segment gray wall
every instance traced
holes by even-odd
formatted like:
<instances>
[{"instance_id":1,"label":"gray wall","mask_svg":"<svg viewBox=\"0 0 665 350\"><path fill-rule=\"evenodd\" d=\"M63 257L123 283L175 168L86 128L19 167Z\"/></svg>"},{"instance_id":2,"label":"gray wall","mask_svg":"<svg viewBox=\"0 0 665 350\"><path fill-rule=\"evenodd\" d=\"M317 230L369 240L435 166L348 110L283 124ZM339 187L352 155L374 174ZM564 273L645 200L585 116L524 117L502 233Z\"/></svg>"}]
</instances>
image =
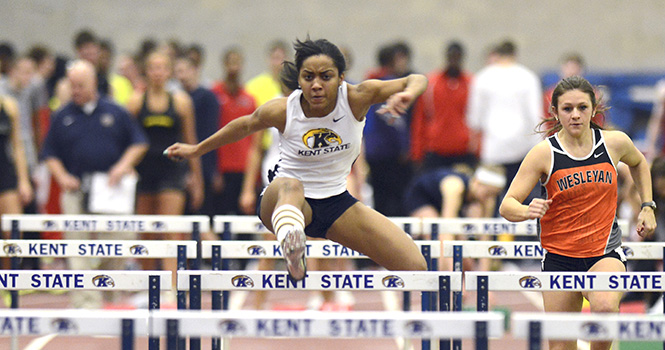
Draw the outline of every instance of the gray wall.
<instances>
[{"instance_id":1,"label":"gray wall","mask_svg":"<svg viewBox=\"0 0 665 350\"><path fill-rule=\"evenodd\" d=\"M665 0L559 0L539 1L517 0L311 0L196 0L188 1L166 0L103 1L95 0L0 0L0 40L11 40L21 50L34 43L44 43L61 53L72 55L72 35L81 28L90 27L100 35L112 39L119 51L132 51L146 35L158 39L177 38L186 43L199 42L208 49L204 74L215 79L221 74L218 59L220 52L232 43L244 47L247 58L246 78L261 72L265 65L264 56L266 44L274 38L281 38L291 41L309 34L314 38L322 37L351 48L356 60L348 76L358 80L374 63L375 51L382 44L394 39L405 39L412 44L414 68L419 71L428 71L441 65L441 47L450 39L459 38L466 44L468 51L467 67L474 71L482 66L483 55L488 46L506 37L512 37L519 45L521 61L538 72L556 67L562 53L572 50L579 51L586 57L591 71L662 71L665 66Z\"/></svg>"}]
</instances>

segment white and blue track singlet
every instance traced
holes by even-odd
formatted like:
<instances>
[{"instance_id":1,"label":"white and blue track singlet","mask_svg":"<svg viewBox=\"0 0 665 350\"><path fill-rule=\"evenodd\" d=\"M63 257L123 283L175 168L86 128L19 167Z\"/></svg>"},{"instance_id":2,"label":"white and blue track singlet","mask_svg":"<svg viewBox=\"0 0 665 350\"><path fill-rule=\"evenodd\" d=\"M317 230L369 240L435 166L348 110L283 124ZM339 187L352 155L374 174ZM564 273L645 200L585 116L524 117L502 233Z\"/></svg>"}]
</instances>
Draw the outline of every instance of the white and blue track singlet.
<instances>
[{"instance_id":1,"label":"white and blue track singlet","mask_svg":"<svg viewBox=\"0 0 665 350\"><path fill-rule=\"evenodd\" d=\"M304 187L305 197L317 199L325 198L340 194L347 190L346 179L354 162L361 152L362 134L366 119L359 121L354 117L348 102L347 82L343 82L338 89L336 105L331 113L323 117L311 118L305 116L300 103L302 93L300 89L296 90L287 98L286 123L284 131L280 136L280 156L275 177L285 177L299 179Z\"/></svg>"}]
</instances>

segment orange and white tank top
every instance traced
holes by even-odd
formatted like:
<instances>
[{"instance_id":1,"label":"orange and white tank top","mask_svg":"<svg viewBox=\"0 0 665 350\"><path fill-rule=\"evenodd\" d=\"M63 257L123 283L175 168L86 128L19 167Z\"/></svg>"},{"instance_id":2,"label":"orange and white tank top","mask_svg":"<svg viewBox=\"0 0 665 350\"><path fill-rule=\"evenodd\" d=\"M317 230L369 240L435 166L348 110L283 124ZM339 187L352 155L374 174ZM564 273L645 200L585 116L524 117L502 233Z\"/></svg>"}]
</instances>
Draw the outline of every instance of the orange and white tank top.
<instances>
[{"instance_id":1,"label":"orange and white tank top","mask_svg":"<svg viewBox=\"0 0 665 350\"><path fill-rule=\"evenodd\" d=\"M609 154L601 130L593 129L593 146L591 152L584 157L578 158L571 155L563 148L557 134L548 138L551 152L551 162L549 175L543 185L546 192L546 198L552 200L550 208L539 222L541 246L548 252L570 257L580 258L601 256L621 247L621 231L616 221L617 200L618 192L616 167Z\"/></svg>"}]
</instances>

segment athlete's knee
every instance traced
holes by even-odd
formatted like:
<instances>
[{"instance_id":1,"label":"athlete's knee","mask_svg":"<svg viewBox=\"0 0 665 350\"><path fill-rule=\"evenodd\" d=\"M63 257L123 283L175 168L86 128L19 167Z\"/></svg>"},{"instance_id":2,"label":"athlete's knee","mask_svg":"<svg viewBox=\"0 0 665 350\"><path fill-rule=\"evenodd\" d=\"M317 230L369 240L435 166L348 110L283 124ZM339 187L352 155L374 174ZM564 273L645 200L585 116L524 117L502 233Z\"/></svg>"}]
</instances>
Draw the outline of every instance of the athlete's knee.
<instances>
[{"instance_id":1,"label":"athlete's knee","mask_svg":"<svg viewBox=\"0 0 665 350\"><path fill-rule=\"evenodd\" d=\"M612 298L596 298L590 304L590 311L594 313L614 313L619 312L619 304Z\"/></svg>"}]
</instances>

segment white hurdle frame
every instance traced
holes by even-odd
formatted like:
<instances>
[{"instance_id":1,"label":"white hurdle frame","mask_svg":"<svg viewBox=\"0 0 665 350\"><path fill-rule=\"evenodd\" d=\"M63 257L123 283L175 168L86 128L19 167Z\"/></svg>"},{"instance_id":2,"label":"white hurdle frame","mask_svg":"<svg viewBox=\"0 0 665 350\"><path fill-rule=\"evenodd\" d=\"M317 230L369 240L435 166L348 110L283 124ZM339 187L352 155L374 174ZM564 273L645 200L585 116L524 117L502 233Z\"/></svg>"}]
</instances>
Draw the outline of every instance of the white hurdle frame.
<instances>
[{"instance_id":1,"label":"white hurdle frame","mask_svg":"<svg viewBox=\"0 0 665 350\"><path fill-rule=\"evenodd\" d=\"M56 232L91 232L106 233L129 232L172 233L191 232L192 238L196 245L194 258L190 263L190 268L199 270L201 266L201 231L210 231L210 217L201 215L182 216L176 215L111 215L89 214L73 215L51 214L14 214L10 215L3 215L0 225L3 231L11 231L11 239L20 239L20 232L27 231ZM178 269L185 269L187 265L187 246L181 246L178 250L176 257L178 258ZM184 292L177 295L178 309L186 309L186 296ZM12 308L18 308L18 295L17 291L11 291ZM11 270L18 270L18 257L11 257ZM200 342L196 339L190 340L193 349L200 348ZM151 339L149 348L154 349L159 346L158 340ZM190 294L190 304L200 305L200 299L193 299Z\"/></svg>"},{"instance_id":2,"label":"white hurdle frame","mask_svg":"<svg viewBox=\"0 0 665 350\"><path fill-rule=\"evenodd\" d=\"M451 311L450 302L451 291L460 291L462 287L462 276L461 272L411 271L318 271L308 272L303 280L297 282L291 279L286 271L230 271L226 270L212 271L184 271L178 271L177 280L178 290L190 291L190 294L200 295L202 291L211 291L213 310L219 310L223 302L222 291L237 290L352 290L393 291L422 291L427 294L422 297L422 311L433 311L432 299L436 299L436 292L438 292L439 311ZM213 339L213 349L218 349L220 345L220 340ZM429 349L429 341L423 340L423 349ZM443 345L447 340L440 340Z\"/></svg>"},{"instance_id":3,"label":"white hurdle frame","mask_svg":"<svg viewBox=\"0 0 665 350\"><path fill-rule=\"evenodd\" d=\"M489 307L488 302L488 290L497 291L587 291L662 291L665 287L665 272L597 272L593 273L585 272L533 272L529 271L519 272L487 272L471 271L465 273L465 290L477 290L477 311L487 311Z\"/></svg>"},{"instance_id":4,"label":"white hurdle frame","mask_svg":"<svg viewBox=\"0 0 665 350\"><path fill-rule=\"evenodd\" d=\"M464 258L482 258L505 259L542 259L543 255L543 249L539 242L531 241L462 241L457 240L443 242L442 257L455 257L455 246L461 246L461 256ZM665 242L624 242L621 247L624 253L629 260L662 260L665 247Z\"/></svg>"},{"instance_id":5,"label":"white hurdle frame","mask_svg":"<svg viewBox=\"0 0 665 350\"><path fill-rule=\"evenodd\" d=\"M401 336L412 338L451 337L476 338L476 349L487 349L488 339L504 336L504 315L500 313L467 313L463 314L400 312L347 312L343 313L252 311L216 312L206 311L165 311L71 310L0 310L0 337L9 336L58 334L64 336L110 335L122 337L121 350L133 350L136 336L167 337L167 349L178 349L178 339L183 336L225 336L263 338L285 337L346 339L357 338L390 338ZM281 333L281 329L290 334Z\"/></svg>"},{"instance_id":6,"label":"white hurdle frame","mask_svg":"<svg viewBox=\"0 0 665 350\"><path fill-rule=\"evenodd\" d=\"M582 314L560 313L516 313L511 316L512 327L512 335L517 338L528 339L528 350L540 350L542 345L542 339L569 340L579 339L592 341L597 340L644 341L665 341L665 316L661 315L653 316L630 314Z\"/></svg>"}]
</instances>

